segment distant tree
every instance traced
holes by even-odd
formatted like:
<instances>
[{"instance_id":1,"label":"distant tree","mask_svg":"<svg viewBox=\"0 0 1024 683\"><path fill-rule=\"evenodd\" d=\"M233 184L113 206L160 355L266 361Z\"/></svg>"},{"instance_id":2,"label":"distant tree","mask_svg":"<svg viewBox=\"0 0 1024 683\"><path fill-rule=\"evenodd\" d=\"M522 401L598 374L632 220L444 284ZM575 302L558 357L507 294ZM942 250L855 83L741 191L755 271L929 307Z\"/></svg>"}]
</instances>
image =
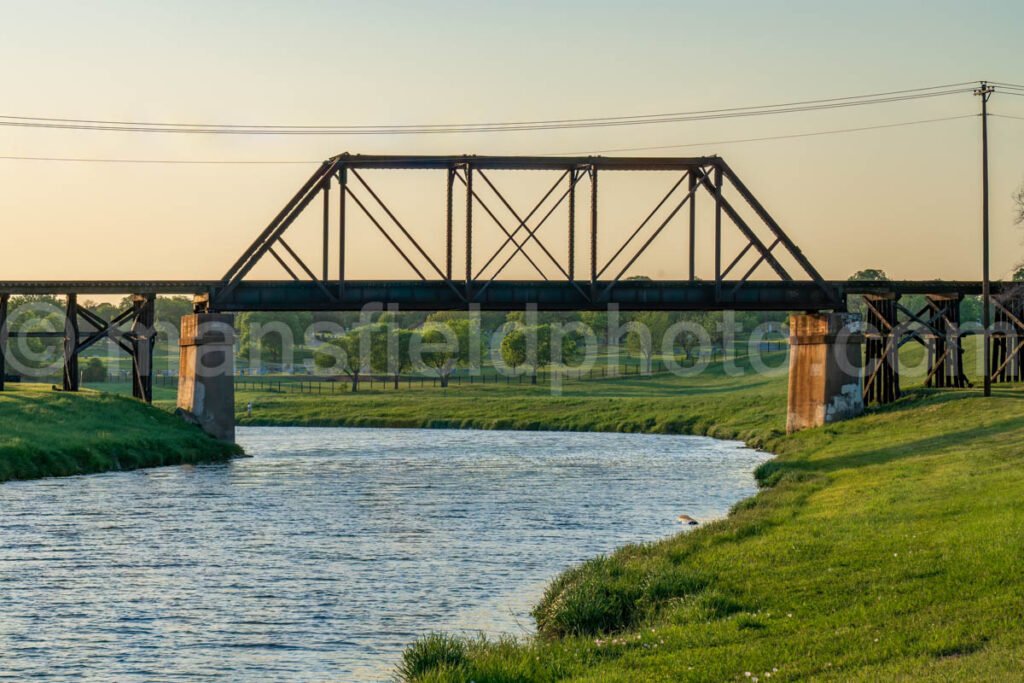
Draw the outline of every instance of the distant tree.
<instances>
[{"instance_id":1,"label":"distant tree","mask_svg":"<svg viewBox=\"0 0 1024 683\"><path fill-rule=\"evenodd\" d=\"M579 319L579 312L536 311L528 318L524 311L513 311L506 314L505 321L516 323L523 325L533 324L537 325L561 322L568 322Z\"/></svg>"},{"instance_id":2,"label":"distant tree","mask_svg":"<svg viewBox=\"0 0 1024 683\"><path fill-rule=\"evenodd\" d=\"M1017 268L1012 277L1013 281L1024 281L1024 264L1023 264Z\"/></svg>"},{"instance_id":3,"label":"distant tree","mask_svg":"<svg viewBox=\"0 0 1024 683\"><path fill-rule=\"evenodd\" d=\"M522 327L517 327L507 333L502 340L500 347L501 356L505 366L511 368L514 372L527 361L527 340L525 332Z\"/></svg>"},{"instance_id":4,"label":"distant tree","mask_svg":"<svg viewBox=\"0 0 1024 683\"><path fill-rule=\"evenodd\" d=\"M857 272L850 276L849 280L854 281L889 281L890 279L884 271L880 269L869 268L857 271Z\"/></svg>"},{"instance_id":5,"label":"distant tree","mask_svg":"<svg viewBox=\"0 0 1024 683\"><path fill-rule=\"evenodd\" d=\"M246 312L238 317L236 325L239 331L240 354L252 356L256 352L274 362L289 362L291 358L285 358L285 353L295 346L304 344L304 334L313 322L312 314L305 312Z\"/></svg>"},{"instance_id":6,"label":"distant tree","mask_svg":"<svg viewBox=\"0 0 1024 683\"><path fill-rule=\"evenodd\" d=\"M384 324L377 324L369 331L370 337L370 363L373 370L382 374L391 374L393 378L394 388L398 390L400 374L411 367L410 345L414 334L411 330L397 329L392 326Z\"/></svg>"},{"instance_id":7,"label":"distant tree","mask_svg":"<svg viewBox=\"0 0 1024 683\"><path fill-rule=\"evenodd\" d=\"M584 311L579 313L579 320L590 328L598 339L607 341L608 314L600 311Z\"/></svg>"},{"instance_id":8,"label":"distant tree","mask_svg":"<svg viewBox=\"0 0 1024 683\"><path fill-rule=\"evenodd\" d=\"M82 382L104 382L107 377L107 373L105 365L101 359L96 357L90 357L83 362L80 368Z\"/></svg>"},{"instance_id":9,"label":"distant tree","mask_svg":"<svg viewBox=\"0 0 1024 683\"><path fill-rule=\"evenodd\" d=\"M9 302L8 321L10 331L35 332L58 332L64 330L64 302L56 297L48 295L27 295L12 297ZM8 343L7 354L12 363L9 367L13 369L18 366L27 370L52 370L62 353L60 341L36 337L23 338L16 340L12 337Z\"/></svg>"},{"instance_id":10,"label":"distant tree","mask_svg":"<svg viewBox=\"0 0 1024 683\"><path fill-rule=\"evenodd\" d=\"M314 356L314 364L321 370L344 373L351 379L351 388L355 393L358 389L361 373L365 370L360 358L360 335L356 332L350 332L325 342L317 350Z\"/></svg>"},{"instance_id":11,"label":"distant tree","mask_svg":"<svg viewBox=\"0 0 1024 683\"><path fill-rule=\"evenodd\" d=\"M477 311L472 312L460 311L438 311L426 316L425 323L446 323L456 321L468 321L477 323L482 331L489 334L499 329L507 321L507 315L516 315L493 311ZM407 324L406 327L414 327ZM521 311L518 315L522 315Z\"/></svg>"},{"instance_id":12,"label":"distant tree","mask_svg":"<svg viewBox=\"0 0 1024 683\"><path fill-rule=\"evenodd\" d=\"M193 302L189 297L179 296L168 297L162 296L156 298L155 305L155 317L157 321L166 323L176 327L180 325L180 321L182 317L193 313Z\"/></svg>"},{"instance_id":13,"label":"distant tree","mask_svg":"<svg viewBox=\"0 0 1024 683\"><path fill-rule=\"evenodd\" d=\"M442 387L447 387L450 376L459 363L462 357L459 336L454 328L456 323L465 323L465 321L450 321L445 324L433 324L424 329L417 341L420 352L419 359L428 369L437 375Z\"/></svg>"},{"instance_id":14,"label":"distant tree","mask_svg":"<svg viewBox=\"0 0 1024 683\"><path fill-rule=\"evenodd\" d=\"M652 311L634 314L631 322L638 324L631 327L626 337L626 347L629 352L642 358L649 369L655 349L659 348L663 338L671 323L671 318L668 314L663 312ZM636 329L639 324L640 329Z\"/></svg>"}]
</instances>

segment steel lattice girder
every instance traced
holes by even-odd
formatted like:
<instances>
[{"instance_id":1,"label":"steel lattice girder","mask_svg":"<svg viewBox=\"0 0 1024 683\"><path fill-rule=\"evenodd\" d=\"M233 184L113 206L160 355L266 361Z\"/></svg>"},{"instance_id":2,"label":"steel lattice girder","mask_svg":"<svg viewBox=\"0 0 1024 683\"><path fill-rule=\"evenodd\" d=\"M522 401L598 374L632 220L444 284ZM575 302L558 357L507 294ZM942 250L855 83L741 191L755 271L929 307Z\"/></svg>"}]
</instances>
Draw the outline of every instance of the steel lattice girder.
<instances>
[{"instance_id":1,"label":"steel lattice girder","mask_svg":"<svg viewBox=\"0 0 1024 683\"><path fill-rule=\"evenodd\" d=\"M561 279L571 284L591 306L604 299L686 203L690 202L689 219L690 245L694 244L695 201L699 189L707 192L715 202L715 261L716 303L732 300L761 264L769 265L782 281L796 281L777 258L783 252L796 262L801 277L814 282L835 309L843 306L839 293L830 287L784 231L724 160L717 156L673 158L659 157L439 156L387 156L343 154L326 160L314 173L226 273L213 301L222 306L260 260L270 254L294 281L303 281L298 272L303 272L327 300L341 297L348 283L344 276L346 198L351 199L423 282L435 276L464 299L464 304L482 303L486 291L515 257L522 255L545 281L549 278L524 249L531 242L538 246L555 266ZM447 173L445 234L446 256L441 266L433 260L359 171L365 169L398 169L443 170ZM598 175L610 171L655 171L682 172L682 177L603 268L597 270L598 228ZM560 177L525 216L517 212L487 175L488 170L561 171ZM321 192L323 196L323 250L316 262L324 264L319 278L283 239L284 233ZM590 224L590 267L589 289L575 280L575 186L585 178L589 178L591 201ZM479 271L474 271L473 208L478 204L507 237ZM682 200L676 197L669 206L675 207L639 248L615 277L598 287L597 281L684 181L689 180ZM570 245L568 265L561 264L536 234L545 222L567 198L569 209L568 241ZM465 188L466 273L463 280L452 280L453 216L453 184L457 178ZM340 186L338 287L328 287L330 228L329 190L335 180ZM721 218L723 213L748 242L723 275ZM502 224L473 187L476 174L518 223L511 230ZM722 193L725 185L745 203L771 235L769 244L763 240ZM752 248L756 261L723 293L723 278ZM515 247L511 254L488 277L483 274L508 245ZM281 246L297 267L292 268L274 246ZM694 255L691 247L689 279L695 282ZM551 196L556 202L545 212L540 210ZM382 211L388 217L379 221L374 211ZM524 229L525 239L516 239ZM359 190L356 194L350 174Z\"/></svg>"}]
</instances>

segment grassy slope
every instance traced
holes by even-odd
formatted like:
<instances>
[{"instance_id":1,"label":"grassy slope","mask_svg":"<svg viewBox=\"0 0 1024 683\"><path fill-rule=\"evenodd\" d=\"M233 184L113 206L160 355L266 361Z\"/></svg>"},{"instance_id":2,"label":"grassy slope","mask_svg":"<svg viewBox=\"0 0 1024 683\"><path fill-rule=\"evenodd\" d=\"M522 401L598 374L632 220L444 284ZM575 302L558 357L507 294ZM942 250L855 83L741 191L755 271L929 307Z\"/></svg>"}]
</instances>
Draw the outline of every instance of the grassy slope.
<instances>
[{"instance_id":1,"label":"grassy slope","mask_svg":"<svg viewBox=\"0 0 1024 683\"><path fill-rule=\"evenodd\" d=\"M0 481L67 475L224 459L239 452L235 446L215 441L171 414L127 398L87 391L76 394L54 392L48 386L28 384L8 384L6 391L0 393Z\"/></svg>"},{"instance_id":2,"label":"grassy slope","mask_svg":"<svg viewBox=\"0 0 1024 683\"><path fill-rule=\"evenodd\" d=\"M976 394L919 393L898 405L858 420L776 441L780 457L761 472L774 485L739 506L730 518L649 546L623 548L607 560L593 561L557 580L538 610L548 636L516 645L458 643L457 667L448 670L424 667L437 656L438 640L424 640L406 654L421 680L582 680L586 681L681 680L743 680L747 671L763 680L821 679L826 680L1019 680L1024 663L1024 499L1024 392L1009 390L987 401Z\"/></svg>"}]
</instances>

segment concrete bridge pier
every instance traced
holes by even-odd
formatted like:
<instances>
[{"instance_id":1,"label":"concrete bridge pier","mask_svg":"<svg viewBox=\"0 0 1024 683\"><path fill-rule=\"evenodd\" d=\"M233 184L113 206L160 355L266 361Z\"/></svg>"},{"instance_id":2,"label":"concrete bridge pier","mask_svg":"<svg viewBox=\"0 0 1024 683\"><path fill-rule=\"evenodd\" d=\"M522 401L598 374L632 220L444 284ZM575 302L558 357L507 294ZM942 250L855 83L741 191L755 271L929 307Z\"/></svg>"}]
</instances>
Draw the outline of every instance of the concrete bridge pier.
<instances>
[{"instance_id":1,"label":"concrete bridge pier","mask_svg":"<svg viewBox=\"0 0 1024 683\"><path fill-rule=\"evenodd\" d=\"M790 316L790 361L788 395L787 434L860 415L864 409L861 381L862 358L860 348L863 340L860 315L847 313L813 313Z\"/></svg>"},{"instance_id":2,"label":"concrete bridge pier","mask_svg":"<svg viewBox=\"0 0 1024 683\"><path fill-rule=\"evenodd\" d=\"M177 403L178 413L187 420L198 425L206 432L217 439L233 442L235 435L234 406L234 341L233 316L229 314L198 313L182 317L181 324L179 380Z\"/></svg>"}]
</instances>

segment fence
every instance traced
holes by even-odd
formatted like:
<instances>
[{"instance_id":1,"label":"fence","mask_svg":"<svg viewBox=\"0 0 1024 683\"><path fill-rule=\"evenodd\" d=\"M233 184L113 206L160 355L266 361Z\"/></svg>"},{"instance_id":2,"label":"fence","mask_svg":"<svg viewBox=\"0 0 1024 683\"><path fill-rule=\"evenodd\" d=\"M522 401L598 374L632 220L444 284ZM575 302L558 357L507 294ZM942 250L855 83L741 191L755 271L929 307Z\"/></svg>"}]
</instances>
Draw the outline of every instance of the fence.
<instances>
[{"instance_id":1,"label":"fence","mask_svg":"<svg viewBox=\"0 0 1024 683\"><path fill-rule=\"evenodd\" d=\"M553 374L557 374L561 381L580 381L648 375L655 373L644 373L640 365L625 365L617 367L605 367L583 370L539 371L536 375L520 373L513 375L499 373L465 374L453 374L448 377L448 387L479 385L544 385L550 382ZM351 377L313 378L259 378L238 376L235 380L236 390L308 394L333 394L350 392L352 385ZM359 375L358 388L373 390L409 389L413 388L442 387L441 377L436 376L412 375L399 375L397 382L395 376L375 375Z\"/></svg>"}]
</instances>

